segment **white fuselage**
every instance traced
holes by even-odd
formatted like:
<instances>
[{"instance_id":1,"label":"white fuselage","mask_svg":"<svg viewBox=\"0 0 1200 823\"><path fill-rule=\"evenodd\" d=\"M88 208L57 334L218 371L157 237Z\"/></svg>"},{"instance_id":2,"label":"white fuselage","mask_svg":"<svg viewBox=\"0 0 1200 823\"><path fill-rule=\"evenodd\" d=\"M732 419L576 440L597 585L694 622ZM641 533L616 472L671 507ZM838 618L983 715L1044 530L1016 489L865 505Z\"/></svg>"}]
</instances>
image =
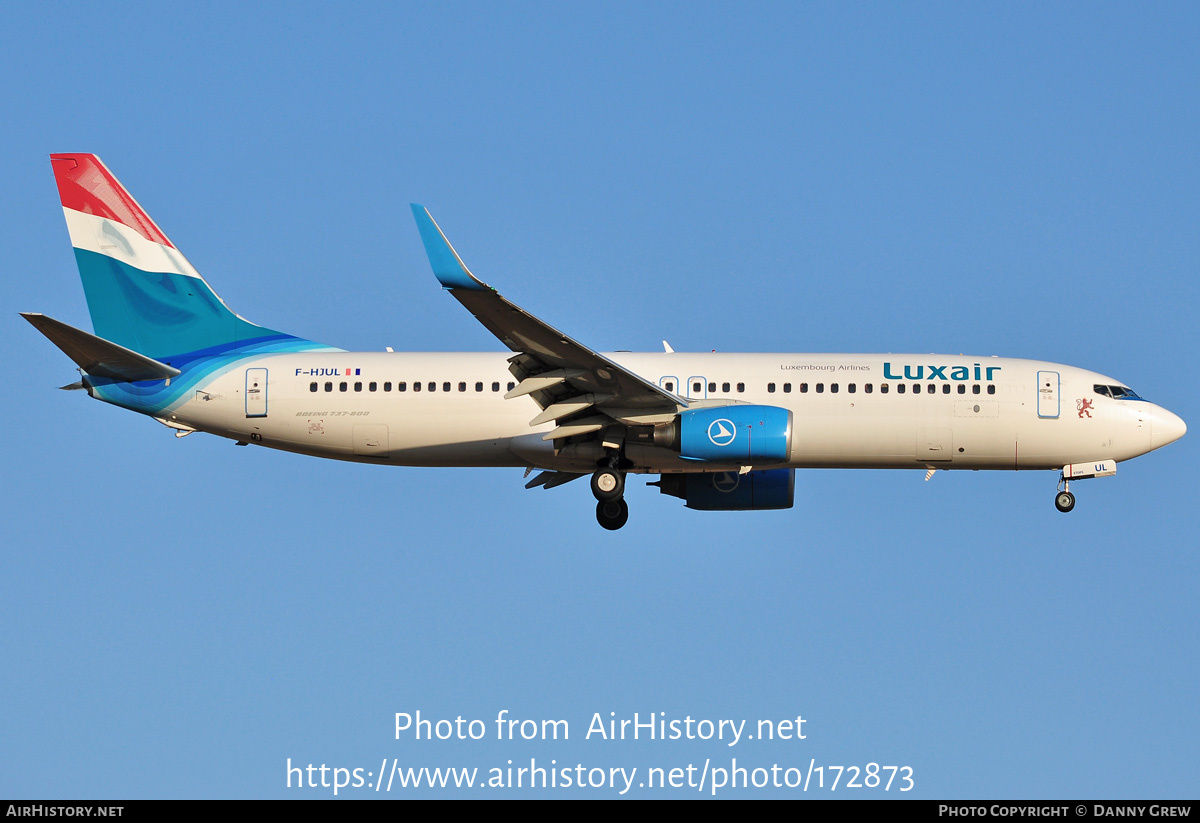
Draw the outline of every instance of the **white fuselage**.
<instances>
[{"instance_id":1,"label":"white fuselage","mask_svg":"<svg viewBox=\"0 0 1200 823\"><path fill-rule=\"evenodd\" d=\"M1109 377L1073 367L1031 360L931 355L613 353L606 356L644 378L690 400L726 400L787 408L794 416L788 467L805 468L1049 469L1094 460L1127 460L1178 438L1180 419L1149 401L1106 397L1095 387L1122 385ZM595 457L566 448L556 455L552 443L541 439L555 424L528 425L541 410L530 397L502 398L514 382L506 353L315 353L269 355L247 361L203 386L165 417L171 422L226 437L320 457L411 466L525 466L589 472ZM637 472L718 471L735 467L686 460L662 447L629 444L626 451Z\"/></svg>"}]
</instances>

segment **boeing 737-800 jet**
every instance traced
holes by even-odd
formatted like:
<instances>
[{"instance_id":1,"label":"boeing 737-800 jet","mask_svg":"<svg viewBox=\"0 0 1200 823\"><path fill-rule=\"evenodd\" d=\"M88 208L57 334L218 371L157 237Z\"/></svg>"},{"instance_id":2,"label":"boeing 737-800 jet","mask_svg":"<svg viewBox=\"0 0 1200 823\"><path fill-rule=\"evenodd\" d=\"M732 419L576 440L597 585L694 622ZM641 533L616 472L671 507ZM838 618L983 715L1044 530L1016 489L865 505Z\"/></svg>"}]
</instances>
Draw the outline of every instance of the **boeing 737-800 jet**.
<instances>
[{"instance_id":1,"label":"boeing 737-800 jet","mask_svg":"<svg viewBox=\"0 0 1200 823\"><path fill-rule=\"evenodd\" d=\"M1141 398L1119 380L1082 369L1040 361L939 355L783 354L713 354L655 353L598 353L522 310L472 274L424 207L411 207L437 281L507 347L508 353L353 353L255 325L231 311L95 155L56 153L51 159L95 334L91 334L41 314L22 315L76 363L82 378L72 386L97 399L151 416L181 436L200 431L252 444L328 458L406 466L522 467L542 470L526 486L550 488L589 475L601 526L618 530L629 517L624 495L627 473L658 474L658 489L702 510L782 509L793 506L795 468L1052 469L1060 472L1055 505L1064 512L1073 508L1072 479L1113 475L1118 463L1173 442L1187 431L1180 417Z\"/></svg>"}]
</instances>

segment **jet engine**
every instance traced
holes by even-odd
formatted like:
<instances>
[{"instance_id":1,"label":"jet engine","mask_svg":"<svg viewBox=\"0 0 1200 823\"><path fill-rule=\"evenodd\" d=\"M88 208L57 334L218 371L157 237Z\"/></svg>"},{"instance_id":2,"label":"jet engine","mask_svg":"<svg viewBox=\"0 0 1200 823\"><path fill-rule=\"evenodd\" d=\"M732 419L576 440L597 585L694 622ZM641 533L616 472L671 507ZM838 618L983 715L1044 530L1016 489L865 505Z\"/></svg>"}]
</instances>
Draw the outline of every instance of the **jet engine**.
<instances>
[{"instance_id":1,"label":"jet engine","mask_svg":"<svg viewBox=\"0 0 1200 823\"><path fill-rule=\"evenodd\" d=\"M791 444L792 416L790 410L770 406L739 404L726 406L689 409L681 412L670 425L654 431L653 444L677 451L684 459L709 462L749 464L761 462L785 462L788 458Z\"/></svg>"}]
</instances>

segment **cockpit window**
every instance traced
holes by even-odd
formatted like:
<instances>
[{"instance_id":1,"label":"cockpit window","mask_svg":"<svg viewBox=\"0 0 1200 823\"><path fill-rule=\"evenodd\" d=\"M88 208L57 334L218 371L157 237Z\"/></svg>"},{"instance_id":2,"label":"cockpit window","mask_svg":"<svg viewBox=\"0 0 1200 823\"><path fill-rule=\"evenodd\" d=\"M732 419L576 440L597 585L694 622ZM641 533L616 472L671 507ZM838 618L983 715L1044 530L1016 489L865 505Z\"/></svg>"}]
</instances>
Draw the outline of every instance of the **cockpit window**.
<instances>
[{"instance_id":1,"label":"cockpit window","mask_svg":"<svg viewBox=\"0 0 1200 823\"><path fill-rule=\"evenodd\" d=\"M1093 386L1094 392L1101 395L1111 397L1115 399L1129 399L1139 400L1143 399L1128 387L1108 385L1100 385L1098 384Z\"/></svg>"}]
</instances>

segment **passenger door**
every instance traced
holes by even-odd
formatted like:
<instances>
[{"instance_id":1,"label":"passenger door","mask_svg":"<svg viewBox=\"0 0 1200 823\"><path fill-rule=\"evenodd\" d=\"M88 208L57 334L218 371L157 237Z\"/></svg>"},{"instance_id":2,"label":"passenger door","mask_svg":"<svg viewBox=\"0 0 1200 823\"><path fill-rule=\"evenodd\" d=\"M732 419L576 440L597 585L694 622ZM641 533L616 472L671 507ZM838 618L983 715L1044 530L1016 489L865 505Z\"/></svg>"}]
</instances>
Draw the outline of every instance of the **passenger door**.
<instances>
[{"instance_id":1,"label":"passenger door","mask_svg":"<svg viewBox=\"0 0 1200 823\"><path fill-rule=\"evenodd\" d=\"M266 417L268 408L267 388L268 384L268 370L264 368L248 368L245 374L245 409L246 417Z\"/></svg>"},{"instance_id":2,"label":"passenger door","mask_svg":"<svg viewBox=\"0 0 1200 823\"><path fill-rule=\"evenodd\" d=\"M1060 374L1056 371L1037 371L1037 378L1038 396L1037 403L1038 418L1055 419L1060 416Z\"/></svg>"}]
</instances>

